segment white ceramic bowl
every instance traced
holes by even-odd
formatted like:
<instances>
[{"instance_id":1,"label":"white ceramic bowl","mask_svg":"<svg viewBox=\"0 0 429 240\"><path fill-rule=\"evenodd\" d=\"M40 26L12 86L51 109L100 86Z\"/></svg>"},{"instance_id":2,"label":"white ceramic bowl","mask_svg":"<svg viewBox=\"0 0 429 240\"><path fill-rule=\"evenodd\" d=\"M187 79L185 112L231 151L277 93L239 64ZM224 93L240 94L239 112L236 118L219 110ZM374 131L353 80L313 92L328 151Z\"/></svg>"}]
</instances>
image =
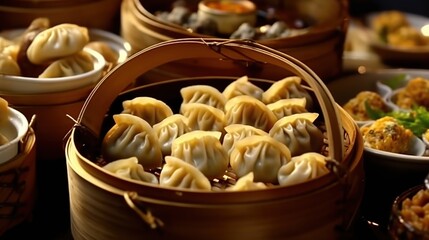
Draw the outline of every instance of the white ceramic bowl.
<instances>
[{"instance_id":1,"label":"white ceramic bowl","mask_svg":"<svg viewBox=\"0 0 429 240\"><path fill-rule=\"evenodd\" d=\"M104 57L99 53L91 49L84 48L84 51L86 51L94 58L94 67L91 71L72 76L52 78L39 78L18 76L6 75L0 75L0 91L16 94L37 94L46 93L61 92L78 89L86 86L93 85L101 79L106 63Z\"/></svg>"},{"instance_id":2,"label":"white ceramic bowl","mask_svg":"<svg viewBox=\"0 0 429 240\"><path fill-rule=\"evenodd\" d=\"M10 160L18 154L19 150L19 144L20 140L24 137L28 130L29 124L27 118L20 112L8 106L9 114L9 121L3 124L0 124L0 133L4 136L9 140L7 143L0 146L0 165Z\"/></svg>"},{"instance_id":3,"label":"white ceramic bowl","mask_svg":"<svg viewBox=\"0 0 429 240\"><path fill-rule=\"evenodd\" d=\"M209 19L214 21L217 25L218 33L228 35L234 32L241 24L246 22L253 26L256 22L256 7L254 3L250 1L246 0L234 0L230 1L212 0L202 0L198 5L198 18L201 20ZM209 6L210 3L220 3L223 2L229 4L239 5L248 10L241 12L237 12L225 10L216 9Z\"/></svg>"}]
</instances>

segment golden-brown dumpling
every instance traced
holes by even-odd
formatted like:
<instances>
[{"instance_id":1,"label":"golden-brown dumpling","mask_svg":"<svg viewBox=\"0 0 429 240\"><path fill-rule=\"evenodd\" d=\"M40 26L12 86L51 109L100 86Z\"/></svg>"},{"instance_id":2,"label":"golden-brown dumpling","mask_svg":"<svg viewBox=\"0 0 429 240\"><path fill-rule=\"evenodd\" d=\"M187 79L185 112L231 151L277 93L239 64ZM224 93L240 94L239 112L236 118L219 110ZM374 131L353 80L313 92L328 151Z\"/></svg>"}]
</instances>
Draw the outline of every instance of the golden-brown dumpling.
<instances>
[{"instance_id":1,"label":"golden-brown dumpling","mask_svg":"<svg viewBox=\"0 0 429 240\"><path fill-rule=\"evenodd\" d=\"M77 53L68 57L62 58L51 63L39 76L39 78L52 78L72 76L85 73L90 71L94 69L94 61L92 57L87 51L81 51Z\"/></svg>"},{"instance_id":2,"label":"golden-brown dumpling","mask_svg":"<svg viewBox=\"0 0 429 240\"><path fill-rule=\"evenodd\" d=\"M135 97L134 99L128 100L123 101L123 109L122 113L126 113L134 115L139 117L143 119L148 122L152 126L160 122L169 116L173 115L173 111L167 104L162 101L152 97Z\"/></svg>"},{"instance_id":3,"label":"golden-brown dumpling","mask_svg":"<svg viewBox=\"0 0 429 240\"><path fill-rule=\"evenodd\" d=\"M1 97L0 98L0 124L3 124L8 121L9 115L8 101Z\"/></svg>"},{"instance_id":4,"label":"golden-brown dumpling","mask_svg":"<svg viewBox=\"0 0 429 240\"><path fill-rule=\"evenodd\" d=\"M237 124L244 124L252 126L268 132L277 120L277 119L273 112L262 102L253 97L245 95L241 95L228 100L225 106L225 119L226 125Z\"/></svg>"},{"instance_id":5,"label":"golden-brown dumpling","mask_svg":"<svg viewBox=\"0 0 429 240\"><path fill-rule=\"evenodd\" d=\"M160 176L160 186L165 187L170 187L186 189L195 190L211 190L211 186L210 182L204 174L193 165L188 163L181 159L175 157L169 156L165 156L165 163L161 171Z\"/></svg>"},{"instance_id":6,"label":"golden-brown dumpling","mask_svg":"<svg viewBox=\"0 0 429 240\"><path fill-rule=\"evenodd\" d=\"M230 156L230 165L238 177L242 177L253 171L254 175L254 182L261 182L277 184L277 175L279 168L291 160L291 155L287 146L279 142L267 135L261 136L257 135L253 135L236 142Z\"/></svg>"},{"instance_id":7,"label":"golden-brown dumpling","mask_svg":"<svg viewBox=\"0 0 429 240\"><path fill-rule=\"evenodd\" d=\"M319 115L318 113L309 113L304 113L296 114L288 116L282 118L277 121L269 132L269 135L278 141L284 144L288 147L290 151L292 156L300 155L306 152L320 152L322 148L324 136L322 131L313 123Z\"/></svg>"},{"instance_id":8,"label":"golden-brown dumpling","mask_svg":"<svg viewBox=\"0 0 429 240\"><path fill-rule=\"evenodd\" d=\"M63 23L49 28L37 34L29 46L26 53L30 61L35 64L41 64L75 54L83 49L88 42L89 44L89 34L87 28L75 24L67 23Z\"/></svg>"},{"instance_id":9,"label":"golden-brown dumpling","mask_svg":"<svg viewBox=\"0 0 429 240\"><path fill-rule=\"evenodd\" d=\"M11 57L7 55L3 54L0 53L0 74L9 75L19 76L21 73L20 67L19 66L17 62Z\"/></svg>"},{"instance_id":10,"label":"golden-brown dumpling","mask_svg":"<svg viewBox=\"0 0 429 240\"><path fill-rule=\"evenodd\" d=\"M128 158L134 156L138 158L140 164L146 169L153 169L161 166L163 161L161 149L157 136L152 127L143 119L130 114L117 114L113 116L115 123L104 136L102 144L102 156L109 162L120 159Z\"/></svg>"}]
</instances>

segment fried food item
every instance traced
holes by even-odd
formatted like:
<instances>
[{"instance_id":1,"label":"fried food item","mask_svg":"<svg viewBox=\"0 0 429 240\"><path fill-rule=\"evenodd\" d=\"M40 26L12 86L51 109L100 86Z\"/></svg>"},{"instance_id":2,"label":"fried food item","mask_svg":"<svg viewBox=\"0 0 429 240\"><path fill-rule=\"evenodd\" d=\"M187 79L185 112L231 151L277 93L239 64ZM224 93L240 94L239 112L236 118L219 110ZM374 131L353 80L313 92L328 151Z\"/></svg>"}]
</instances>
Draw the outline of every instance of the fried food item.
<instances>
[{"instance_id":1,"label":"fried food item","mask_svg":"<svg viewBox=\"0 0 429 240\"><path fill-rule=\"evenodd\" d=\"M384 112L388 112L389 108L383 99L378 93L371 91L361 91L353 98L343 105L344 110L348 112L354 120L360 121L364 121L371 120L367 112L366 108L365 103L368 103L371 108L374 109L380 110Z\"/></svg>"}]
</instances>

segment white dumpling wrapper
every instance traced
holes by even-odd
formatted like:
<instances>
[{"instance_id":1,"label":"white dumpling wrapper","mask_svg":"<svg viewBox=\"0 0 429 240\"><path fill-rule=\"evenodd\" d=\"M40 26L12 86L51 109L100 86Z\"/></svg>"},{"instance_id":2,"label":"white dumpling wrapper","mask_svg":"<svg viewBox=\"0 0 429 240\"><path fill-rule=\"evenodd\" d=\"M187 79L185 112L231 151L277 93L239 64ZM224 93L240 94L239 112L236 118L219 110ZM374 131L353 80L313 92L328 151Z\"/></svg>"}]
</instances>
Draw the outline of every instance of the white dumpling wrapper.
<instances>
[{"instance_id":1,"label":"white dumpling wrapper","mask_svg":"<svg viewBox=\"0 0 429 240\"><path fill-rule=\"evenodd\" d=\"M170 155L171 151L172 143L175 139L184 134L193 131L188 125L188 119L184 116L180 114L175 114L166 118L159 123L154 125L153 128L158 137L162 152L164 156Z\"/></svg>"},{"instance_id":2,"label":"white dumpling wrapper","mask_svg":"<svg viewBox=\"0 0 429 240\"><path fill-rule=\"evenodd\" d=\"M291 161L287 163L280 168L278 172L278 181L281 186L288 186L305 182L319 177L327 174L330 172L326 165L326 157L319 153L313 152L309 152L298 156L292 157Z\"/></svg>"},{"instance_id":3,"label":"white dumpling wrapper","mask_svg":"<svg viewBox=\"0 0 429 240\"><path fill-rule=\"evenodd\" d=\"M135 157L131 157L129 158L116 160L105 165L103 168L108 171L111 172L120 177L136 180L149 183L158 184L158 179L154 174L145 171L142 165L138 163L138 159Z\"/></svg>"},{"instance_id":4,"label":"white dumpling wrapper","mask_svg":"<svg viewBox=\"0 0 429 240\"><path fill-rule=\"evenodd\" d=\"M268 135L268 133L262 130L249 125L239 124L232 124L225 127L225 132L226 132L223 138L222 144L225 149L228 153L228 155L229 155L234 147L235 142L236 142L247 137L255 135Z\"/></svg>"},{"instance_id":5,"label":"white dumpling wrapper","mask_svg":"<svg viewBox=\"0 0 429 240\"><path fill-rule=\"evenodd\" d=\"M226 102L226 98L224 96L219 90L214 87L207 85L193 85L191 86L185 87L180 90L181 95L183 100L181 104L195 103L199 103L211 106L218 109L223 110Z\"/></svg>"},{"instance_id":6,"label":"white dumpling wrapper","mask_svg":"<svg viewBox=\"0 0 429 240\"><path fill-rule=\"evenodd\" d=\"M291 98L289 99L282 99L275 102L267 105L268 108L276 115L277 119L281 119L283 117L288 116L299 113L304 113L309 111L306 108L306 98Z\"/></svg>"},{"instance_id":7,"label":"white dumpling wrapper","mask_svg":"<svg viewBox=\"0 0 429 240\"><path fill-rule=\"evenodd\" d=\"M182 104L180 111L182 115L188 118L188 125L192 130L215 131L220 131L222 132L225 126L225 115L223 111L214 107L205 104L199 103L190 103L186 104Z\"/></svg>"},{"instance_id":8,"label":"white dumpling wrapper","mask_svg":"<svg viewBox=\"0 0 429 240\"><path fill-rule=\"evenodd\" d=\"M211 185L209 179L199 170L193 165L188 163L181 159L171 156L165 156L165 163L161 171L159 180L160 186L165 187L172 187L185 189L198 190L211 190Z\"/></svg>"},{"instance_id":9,"label":"white dumpling wrapper","mask_svg":"<svg viewBox=\"0 0 429 240\"><path fill-rule=\"evenodd\" d=\"M190 163L198 169L210 180L217 178L221 178L225 173L228 167L229 162L229 158L227 153L220 142L221 132L215 131L205 131L197 130L182 135L173 141L171 155L172 156L182 159L186 162Z\"/></svg>"},{"instance_id":10,"label":"white dumpling wrapper","mask_svg":"<svg viewBox=\"0 0 429 240\"><path fill-rule=\"evenodd\" d=\"M94 61L92 56L88 52L84 51L81 51L73 55L63 58L57 60L51 63L39 76L39 78L50 78L63 77L72 76L85 73L90 71L94 69Z\"/></svg>"},{"instance_id":11,"label":"white dumpling wrapper","mask_svg":"<svg viewBox=\"0 0 429 240\"><path fill-rule=\"evenodd\" d=\"M242 177L237 180L236 184L230 187L226 188L226 191L244 191L253 190L266 189L267 187L267 185L265 183L261 182L254 182L254 176L253 172L251 172Z\"/></svg>"}]
</instances>

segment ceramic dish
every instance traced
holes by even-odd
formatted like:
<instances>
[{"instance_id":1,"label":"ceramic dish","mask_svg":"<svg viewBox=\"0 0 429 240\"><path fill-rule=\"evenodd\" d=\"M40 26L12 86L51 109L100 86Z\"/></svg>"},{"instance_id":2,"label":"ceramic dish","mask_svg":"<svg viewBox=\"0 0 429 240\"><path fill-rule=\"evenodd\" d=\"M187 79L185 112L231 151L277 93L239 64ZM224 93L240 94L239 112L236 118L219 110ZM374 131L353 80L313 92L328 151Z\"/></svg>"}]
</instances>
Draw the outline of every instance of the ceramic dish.
<instances>
[{"instance_id":1,"label":"ceramic dish","mask_svg":"<svg viewBox=\"0 0 429 240\"><path fill-rule=\"evenodd\" d=\"M0 75L0 91L17 94L38 94L45 93L62 92L77 89L95 84L102 77L106 62L103 56L98 52L85 47L84 51L88 52L92 56L94 63L94 67L91 71L72 76L51 78L41 78L27 77L8 75Z\"/></svg>"},{"instance_id":2,"label":"ceramic dish","mask_svg":"<svg viewBox=\"0 0 429 240\"><path fill-rule=\"evenodd\" d=\"M19 150L19 143L26 133L28 131L29 125L28 121L24 115L20 112L12 108L8 107L9 115L8 121L4 124L0 124L0 133L10 141L0 146L0 165L10 160L18 154Z\"/></svg>"}]
</instances>

